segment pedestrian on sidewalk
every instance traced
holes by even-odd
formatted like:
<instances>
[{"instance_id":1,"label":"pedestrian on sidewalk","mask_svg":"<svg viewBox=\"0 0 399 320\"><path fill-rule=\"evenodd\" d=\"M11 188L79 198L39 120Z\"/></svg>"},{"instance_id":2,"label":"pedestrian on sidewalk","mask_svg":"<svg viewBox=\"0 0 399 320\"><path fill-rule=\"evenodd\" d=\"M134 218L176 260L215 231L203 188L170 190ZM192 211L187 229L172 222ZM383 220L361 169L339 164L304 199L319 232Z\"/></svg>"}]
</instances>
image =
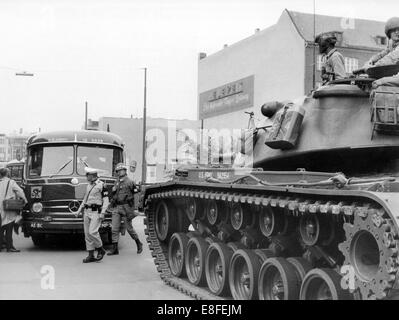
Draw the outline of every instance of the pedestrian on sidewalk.
<instances>
[{"instance_id":1,"label":"pedestrian on sidewalk","mask_svg":"<svg viewBox=\"0 0 399 320\"><path fill-rule=\"evenodd\" d=\"M18 185L15 181L9 178L9 168L0 168L0 217L1 215L0 224L0 252L3 247L4 240L5 242L6 251L11 253L20 252L20 250L17 250L13 245L13 241L12 234L14 226L16 221L19 217L21 211L7 210L4 209L4 200L9 199L22 199L25 205L27 201L26 197L22 189Z\"/></svg>"}]
</instances>

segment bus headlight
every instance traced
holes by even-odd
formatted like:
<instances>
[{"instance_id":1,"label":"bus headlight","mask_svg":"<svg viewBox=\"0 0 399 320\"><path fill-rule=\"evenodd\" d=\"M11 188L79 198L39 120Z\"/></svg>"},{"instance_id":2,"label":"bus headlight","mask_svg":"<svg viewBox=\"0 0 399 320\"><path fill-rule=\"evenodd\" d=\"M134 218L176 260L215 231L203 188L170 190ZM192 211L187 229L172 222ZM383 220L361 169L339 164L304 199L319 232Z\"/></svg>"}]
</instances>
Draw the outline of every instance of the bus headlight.
<instances>
[{"instance_id":1,"label":"bus headlight","mask_svg":"<svg viewBox=\"0 0 399 320\"><path fill-rule=\"evenodd\" d=\"M42 203L38 202L34 203L32 206L32 210L34 213L38 213L42 212L43 208L43 207Z\"/></svg>"}]
</instances>

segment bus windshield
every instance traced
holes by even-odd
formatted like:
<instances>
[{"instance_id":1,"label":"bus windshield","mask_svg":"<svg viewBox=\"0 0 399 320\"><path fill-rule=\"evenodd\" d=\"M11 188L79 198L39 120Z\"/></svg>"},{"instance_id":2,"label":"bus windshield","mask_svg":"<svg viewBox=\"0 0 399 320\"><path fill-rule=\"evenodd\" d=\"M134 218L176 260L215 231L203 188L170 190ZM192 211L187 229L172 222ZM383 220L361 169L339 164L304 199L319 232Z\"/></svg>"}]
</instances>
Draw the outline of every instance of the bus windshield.
<instances>
[{"instance_id":1,"label":"bus windshield","mask_svg":"<svg viewBox=\"0 0 399 320\"><path fill-rule=\"evenodd\" d=\"M76 146L76 161L74 155L74 145L66 146L35 146L29 149L28 168L28 176L32 178L39 177L50 177L64 175L73 175L75 166L77 175L86 175L85 167L99 169L99 176L112 177L117 163L123 162L123 151L119 148L103 146Z\"/></svg>"},{"instance_id":2,"label":"bus windshield","mask_svg":"<svg viewBox=\"0 0 399 320\"><path fill-rule=\"evenodd\" d=\"M80 175L85 175L85 171L84 168L87 167L99 169L99 175L111 177L113 175L116 164L123 161L122 151L118 148L107 147L101 146L77 146L77 173Z\"/></svg>"},{"instance_id":3,"label":"bus windshield","mask_svg":"<svg viewBox=\"0 0 399 320\"><path fill-rule=\"evenodd\" d=\"M73 146L36 146L31 148L29 152L28 169L28 175L31 177L49 176L62 175L71 175L73 172L73 158L74 150Z\"/></svg>"}]
</instances>

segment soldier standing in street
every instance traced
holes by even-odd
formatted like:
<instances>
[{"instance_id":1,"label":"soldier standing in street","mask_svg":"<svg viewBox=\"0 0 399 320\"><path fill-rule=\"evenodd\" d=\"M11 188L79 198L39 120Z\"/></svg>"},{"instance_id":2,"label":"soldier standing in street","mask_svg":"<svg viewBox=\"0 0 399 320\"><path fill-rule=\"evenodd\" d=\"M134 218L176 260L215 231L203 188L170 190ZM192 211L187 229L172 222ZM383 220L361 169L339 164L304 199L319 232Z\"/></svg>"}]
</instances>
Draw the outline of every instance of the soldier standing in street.
<instances>
[{"instance_id":1,"label":"soldier standing in street","mask_svg":"<svg viewBox=\"0 0 399 320\"><path fill-rule=\"evenodd\" d=\"M339 53L335 47L337 39L333 33L323 33L316 37L315 41L319 46L319 51L322 56L323 61L322 72L322 80L324 84L330 81L335 80L342 79L346 77L345 64L344 58L341 53Z\"/></svg>"},{"instance_id":2,"label":"soldier standing in street","mask_svg":"<svg viewBox=\"0 0 399 320\"><path fill-rule=\"evenodd\" d=\"M137 192L135 183L127 176L127 168L123 163L119 163L116 167L116 171L118 175L118 179L115 184L112 190L113 194L111 205L112 207L112 250L107 255L115 255L119 254L118 246L119 236L121 229L121 223L123 220L127 231L131 237L136 242L138 255L142 252L143 246L137 234L132 225L132 221L136 214L134 208L134 193Z\"/></svg>"},{"instance_id":3,"label":"soldier standing in street","mask_svg":"<svg viewBox=\"0 0 399 320\"><path fill-rule=\"evenodd\" d=\"M84 229L86 245L86 248L89 254L83 261L83 263L88 263L102 260L106 252L103 247L103 244L99 233L99 229L104 218L104 215L109 203L108 192L104 185L104 183L98 179L98 170L90 168L85 168L87 179L89 183L82 203L76 215L79 215L83 209L84 215L83 217L84 221ZM98 252L96 258L93 254L96 249Z\"/></svg>"}]
</instances>

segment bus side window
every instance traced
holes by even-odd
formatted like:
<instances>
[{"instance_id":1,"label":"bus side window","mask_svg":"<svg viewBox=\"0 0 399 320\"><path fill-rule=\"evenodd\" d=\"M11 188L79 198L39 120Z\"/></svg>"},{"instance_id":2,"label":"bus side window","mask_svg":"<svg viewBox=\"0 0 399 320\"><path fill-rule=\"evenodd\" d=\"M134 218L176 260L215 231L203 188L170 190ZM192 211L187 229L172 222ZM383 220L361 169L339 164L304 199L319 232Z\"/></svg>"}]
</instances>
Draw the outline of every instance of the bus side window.
<instances>
[{"instance_id":1,"label":"bus side window","mask_svg":"<svg viewBox=\"0 0 399 320\"><path fill-rule=\"evenodd\" d=\"M13 166L10 167L10 172L11 178L13 178L14 180L15 176L15 167Z\"/></svg>"},{"instance_id":2,"label":"bus side window","mask_svg":"<svg viewBox=\"0 0 399 320\"><path fill-rule=\"evenodd\" d=\"M10 172L11 170L11 178L16 179L14 178L18 178L18 174L17 167L13 166L12 165Z\"/></svg>"}]
</instances>

